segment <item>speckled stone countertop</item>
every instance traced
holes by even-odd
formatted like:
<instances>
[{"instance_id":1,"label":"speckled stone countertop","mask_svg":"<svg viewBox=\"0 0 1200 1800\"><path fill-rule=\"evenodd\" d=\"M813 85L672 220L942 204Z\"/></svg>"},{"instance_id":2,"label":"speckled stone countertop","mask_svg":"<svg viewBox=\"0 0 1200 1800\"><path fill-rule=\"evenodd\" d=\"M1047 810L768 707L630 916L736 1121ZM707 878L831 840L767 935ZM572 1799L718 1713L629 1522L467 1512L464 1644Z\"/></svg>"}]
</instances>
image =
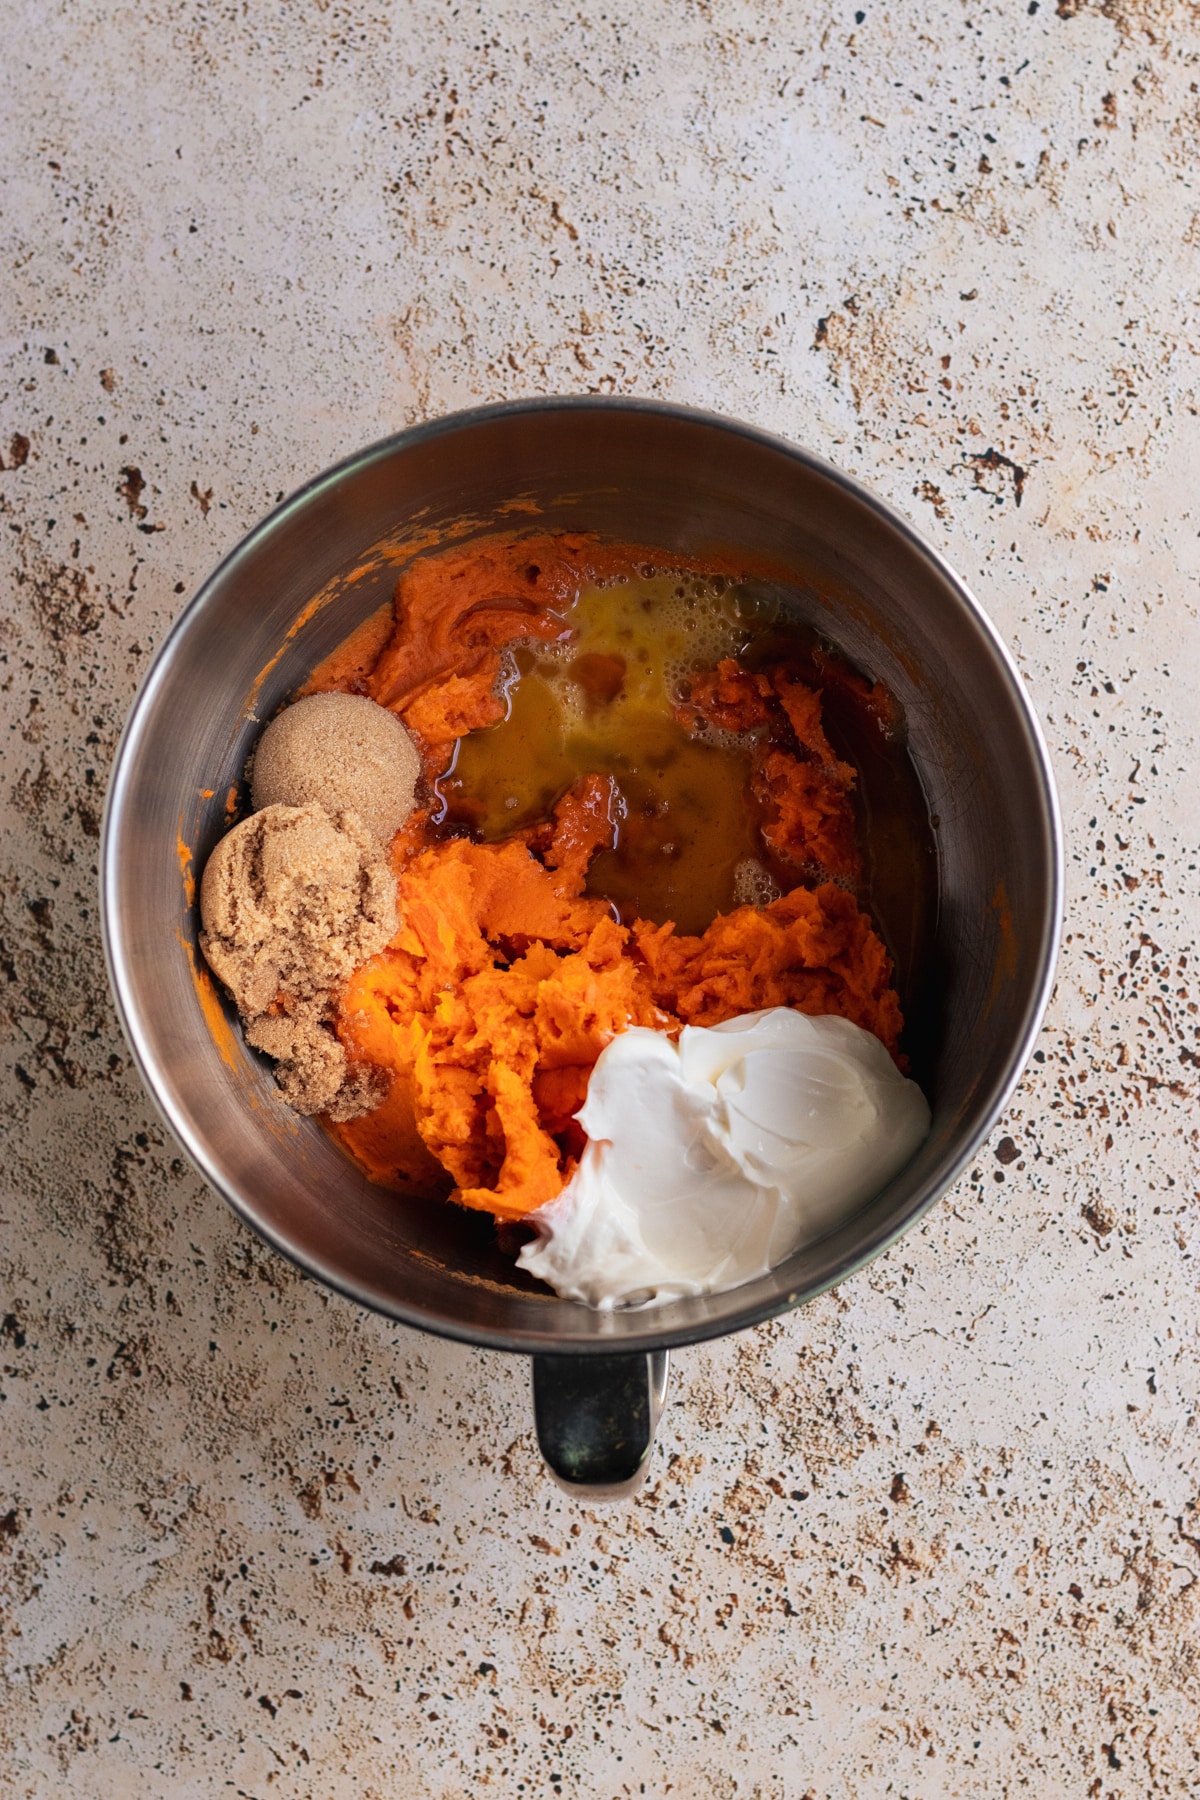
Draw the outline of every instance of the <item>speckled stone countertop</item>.
<instances>
[{"instance_id":1,"label":"speckled stone countertop","mask_svg":"<svg viewBox=\"0 0 1200 1800\"><path fill-rule=\"evenodd\" d=\"M1112 1800L1200 1791L1200 1455L1197 887L1200 833L1197 433L1200 12L1184 0L934 0L918 6L664 0L579 11L560 0L220 6L200 0L58 7L5 7L0 413L3 1176L0 1216L0 1589L4 1595L0 1786L5 1796L374 1799L500 1795ZM652 1484L626 1508L578 1508L543 1476L530 1435L527 1364L423 1338L330 1297L258 1245L180 1158L151 1113L114 1022L98 940L94 863L106 772L136 684L183 597L282 491L387 430L478 400L552 391L657 394L730 412L799 440L861 476L910 515L976 588L1011 645L1047 727L1068 826L1068 921L1058 987L1034 1063L977 1166L892 1253L799 1315L678 1357Z\"/></svg>"}]
</instances>

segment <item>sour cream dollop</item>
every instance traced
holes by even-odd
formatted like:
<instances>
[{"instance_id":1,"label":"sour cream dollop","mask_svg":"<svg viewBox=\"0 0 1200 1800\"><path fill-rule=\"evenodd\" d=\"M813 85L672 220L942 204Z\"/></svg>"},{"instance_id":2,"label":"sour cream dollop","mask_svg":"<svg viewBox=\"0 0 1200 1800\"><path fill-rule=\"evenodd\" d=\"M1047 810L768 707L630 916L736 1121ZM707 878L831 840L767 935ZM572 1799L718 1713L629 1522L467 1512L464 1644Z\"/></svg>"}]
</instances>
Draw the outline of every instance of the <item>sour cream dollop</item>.
<instances>
[{"instance_id":1,"label":"sour cream dollop","mask_svg":"<svg viewBox=\"0 0 1200 1800\"><path fill-rule=\"evenodd\" d=\"M589 1138L581 1160L559 1196L526 1217L539 1236L519 1254L518 1264L566 1297L603 1309L728 1290L764 1273L860 1207L906 1163L930 1129L930 1110L918 1085L901 1075L879 1039L840 1016L810 1017L785 1007L739 1016L713 1028L684 1027L677 1045L663 1033L635 1026L605 1047L591 1075L586 1103L577 1116Z\"/></svg>"}]
</instances>

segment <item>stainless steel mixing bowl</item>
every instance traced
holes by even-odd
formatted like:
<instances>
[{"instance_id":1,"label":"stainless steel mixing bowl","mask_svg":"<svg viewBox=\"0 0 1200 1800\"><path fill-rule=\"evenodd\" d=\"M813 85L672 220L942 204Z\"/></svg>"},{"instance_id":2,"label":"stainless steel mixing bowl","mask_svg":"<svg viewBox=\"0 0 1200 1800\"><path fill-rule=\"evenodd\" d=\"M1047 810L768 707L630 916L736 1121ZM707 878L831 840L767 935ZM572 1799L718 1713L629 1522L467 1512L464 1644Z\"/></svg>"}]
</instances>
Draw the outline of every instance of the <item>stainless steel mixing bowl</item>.
<instances>
[{"instance_id":1,"label":"stainless steel mixing bowl","mask_svg":"<svg viewBox=\"0 0 1200 1800\"><path fill-rule=\"evenodd\" d=\"M120 747L108 797L102 852L102 909L112 985L133 1054L165 1119L205 1178L274 1247L339 1292L418 1328L534 1358L534 1410L543 1452L560 1482L583 1493L627 1493L646 1470L670 1348L742 1329L801 1304L858 1269L914 1224L963 1169L996 1119L1031 1050L1050 989L1059 933L1062 849L1054 788L1043 740L1020 677L979 605L946 563L905 520L853 480L798 447L731 420L648 401L564 397L475 409L397 434L314 480L258 525L207 580L172 628L138 694ZM744 554L789 571L788 604L898 698L937 836L938 894L926 991L924 1081L934 1111L931 1135L912 1161L855 1217L766 1276L734 1291L638 1311L599 1313L542 1291L496 1250L489 1222L443 1203L403 1200L366 1182L313 1123L300 1120L279 1102L268 1065L245 1047L232 1014L200 974L191 881L226 825L225 804L262 722L353 627L390 596L399 563L428 543L524 523L539 530L578 529L691 553Z\"/></svg>"}]
</instances>

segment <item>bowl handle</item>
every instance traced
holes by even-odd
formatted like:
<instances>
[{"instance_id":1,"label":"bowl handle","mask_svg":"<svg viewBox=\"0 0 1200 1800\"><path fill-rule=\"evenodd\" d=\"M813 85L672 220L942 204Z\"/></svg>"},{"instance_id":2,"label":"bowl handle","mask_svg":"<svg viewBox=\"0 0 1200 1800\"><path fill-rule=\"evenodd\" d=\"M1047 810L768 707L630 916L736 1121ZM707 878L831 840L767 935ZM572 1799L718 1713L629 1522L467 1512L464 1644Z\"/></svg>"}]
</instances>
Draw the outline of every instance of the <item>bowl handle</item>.
<instances>
[{"instance_id":1,"label":"bowl handle","mask_svg":"<svg viewBox=\"0 0 1200 1800\"><path fill-rule=\"evenodd\" d=\"M606 1501L628 1498L642 1486L651 1462L655 1431L665 1402L669 1363L667 1351L627 1354L535 1355L532 1360L532 1388L535 1425L540 1451L553 1479L562 1490L580 1499Z\"/></svg>"}]
</instances>

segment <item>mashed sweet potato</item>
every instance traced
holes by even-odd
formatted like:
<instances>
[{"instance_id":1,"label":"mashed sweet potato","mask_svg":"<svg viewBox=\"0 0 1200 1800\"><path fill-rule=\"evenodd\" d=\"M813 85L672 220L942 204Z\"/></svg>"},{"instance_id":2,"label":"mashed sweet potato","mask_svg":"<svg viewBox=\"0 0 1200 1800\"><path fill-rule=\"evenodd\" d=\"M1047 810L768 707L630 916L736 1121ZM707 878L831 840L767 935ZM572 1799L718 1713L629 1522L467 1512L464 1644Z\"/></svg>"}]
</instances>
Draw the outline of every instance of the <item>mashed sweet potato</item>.
<instances>
[{"instance_id":1,"label":"mashed sweet potato","mask_svg":"<svg viewBox=\"0 0 1200 1800\"><path fill-rule=\"evenodd\" d=\"M558 802L552 820L498 844L439 837L427 811L416 815L393 843L402 926L388 947L356 972L341 996L337 1030L349 1055L393 1072L389 1097L373 1113L328 1128L372 1179L404 1190L447 1191L462 1204L513 1221L557 1195L584 1140L573 1116L584 1101L589 1074L605 1043L633 1024L675 1031L778 1005L843 1016L876 1033L895 1056L902 1020L887 951L852 891L861 873L850 800L855 771L838 760L822 729L820 695L784 666L754 675L728 660L690 682L678 716L756 736L752 782L764 841L796 885L766 907L738 906L695 937L640 919L621 925L607 901L584 894L590 858L613 841L612 779L587 775ZM452 740L501 716L497 687L503 647L519 638L558 638L581 583L636 569L655 553L598 546L586 539L526 537L425 559L400 578L393 635L355 685L398 712L423 747L428 771L440 771Z\"/></svg>"}]
</instances>

